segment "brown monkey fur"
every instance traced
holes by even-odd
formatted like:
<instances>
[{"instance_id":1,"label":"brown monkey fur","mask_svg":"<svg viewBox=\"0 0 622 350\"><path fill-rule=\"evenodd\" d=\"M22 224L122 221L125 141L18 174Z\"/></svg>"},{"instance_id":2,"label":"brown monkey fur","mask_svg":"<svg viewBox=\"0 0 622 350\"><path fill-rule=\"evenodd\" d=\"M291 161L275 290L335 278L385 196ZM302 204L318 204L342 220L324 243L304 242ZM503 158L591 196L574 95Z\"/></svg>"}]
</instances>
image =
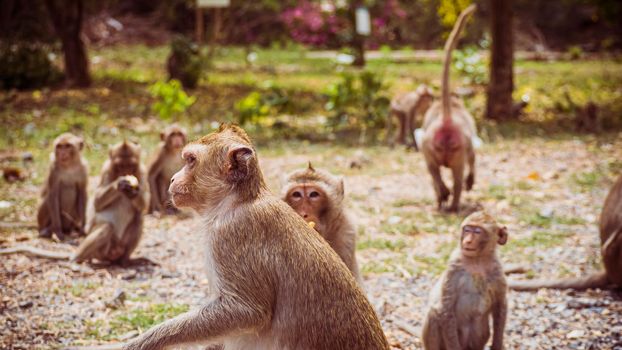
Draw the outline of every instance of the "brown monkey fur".
<instances>
[{"instance_id":1,"label":"brown monkey fur","mask_svg":"<svg viewBox=\"0 0 622 350\"><path fill-rule=\"evenodd\" d=\"M223 342L225 349L389 349L376 314L351 274L325 240L284 202L270 193L265 184L258 162L256 152L245 132L237 126L222 126L219 131L206 136L186 146L181 154L186 162L184 168L174 175L169 189L174 206L194 208L205 220L204 234L208 260L208 274L211 287L211 296L203 306L152 328L125 346L127 350L158 350L170 345L189 342Z\"/></svg>"},{"instance_id":2,"label":"brown monkey fur","mask_svg":"<svg viewBox=\"0 0 622 350\"><path fill-rule=\"evenodd\" d=\"M506 292L507 288L502 266L496 255L496 245L507 243L507 229L498 225L491 216L482 212L477 212L468 216L462 223L460 246L453 252L449 265L430 294L430 308L424 322L422 337L425 350L448 349L484 349L490 336L489 319L492 315L493 333L492 350L503 349L503 336L507 311Z\"/></svg>"},{"instance_id":3,"label":"brown monkey fur","mask_svg":"<svg viewBox=\"0 0 622 350\"><path fill-rule=\"evenodd\" d=\"M282 198L287 203L306 221L315 223L314 229L324 238L340 257L357 280L361 283L355 252L356 244L356 232L343 206L344 194L344 184L342 178L338 178L324 171L314 169L310 162L307 168L296 171L288 175L286 184L283 189Z\"/></svg>"},{"instance_id":4,"label":"brown monkey fur","mask_svg":"<svg viewBox=\"0 0 622 350\"><path fill-rule=\"evenodd\" d=\"M171 205L168 193L168 189L170 182L172 176L183 167L183 162L181 158L181 151L187 140L187 135L186 130L176 124L173 124L164 129L160 136L162 141L158 147L156 156L148 168L148 180L151 197L149 211L151 213L155 211L163 212L165 211L171 214L176 212L175 208Z\"/></svg>"},{"instance_id":5,"label":"brown monkey fur","mask_svg":"<svg viewBox=\"0 0 622 350\"><path fill-rule=\"evenodd\" d=\"M54 152L50 155L51 161L50 170L42 191L42 200L38 209L37 219L39 232L41 237L51 237L54 233L61 241L68 234L75 230L80 234L84 234L85 216L87 201L88 168L86 162L81 155L84 143L82 138L70 133L63 133L54 140Z\"/></svg>"},{"instance_id":6,"label":"brown monkey fur","mask_svg":"<svg viewBox=\"0 0 622 350\"><path fill-rule=\"evenodd\" d=\"M429 108L434 98L431 89L424 84L420 84L415 91L413 91L397 96L391 100L390 109L390 117L387 121L387 140L389 140L390 145L394 145L396 142L400 144L407 144L418 150L418 146L414 137L415 121L418 115L424 115ZM398 122L397 136L392 135L392 126L393 122L390 118L394 116Z\"/></svg>"},{"instance_id":7,"label":"brown monkey fur","mask_svg":"<svg viewBox=\"0 0 622 350\"><path fill-rule=\"evenodd\" d=\"M96 190L93 203L89 208L89 220L86 227L88 235L81 243L75 253L53 252L27 246L18 246L0 250L0 255L16 253L25 253L45 258L67 260L78 262L87 261L94 259L104 262L119 262L124 265L130 262L129 257L136 247L142 234L143 216L147 206L149 194L146 181L145 169L140 163L140 145L125 141L111 147L108 160L103 165L100 184Z\"/></svg>"},{"instance_id":8,"label":"brown monkey fur","mask_svg":"<svg viewBox=\"0 0 622 350\"><path fill-rule=\"evenodd\" d=\"M453 197L449 211L458 211L463 182L464 171L468 162L469 172L466 181L466 189L470 190L474 184L475 176L475 155L471 139L477 134L473 118L466 109L459 98L451 96L449 82L449 72L452 52L456 45L459 36L469 15L475 11L475 5L471 5L461 13L445 45L445 52L442 85L441 101L433 103L426 113L423 124L424 134L422 144L422 149L428 169L433 180L439 211L444 202L448 200L450 192L442 180L440 170L441 166L451 168L453 177Z\"/></svg>"},{"instance_id":9,"label":"brown monkey fur","mask_svg":"<svg viewBox=\"0 0 622 350\"><path fill-rule=\"evenodd\" d=\"M601 244L601 253L604 267L604 271L599 271L587 276L555 280L513 281L509 281L509 285L510 289L523 291L536 290L541 288L560 289L568 289L583 290L591 288L605 288L622 287L622 176L620 176L607 195L601 214L599 227Z\"/></svg>"}]
</instances>

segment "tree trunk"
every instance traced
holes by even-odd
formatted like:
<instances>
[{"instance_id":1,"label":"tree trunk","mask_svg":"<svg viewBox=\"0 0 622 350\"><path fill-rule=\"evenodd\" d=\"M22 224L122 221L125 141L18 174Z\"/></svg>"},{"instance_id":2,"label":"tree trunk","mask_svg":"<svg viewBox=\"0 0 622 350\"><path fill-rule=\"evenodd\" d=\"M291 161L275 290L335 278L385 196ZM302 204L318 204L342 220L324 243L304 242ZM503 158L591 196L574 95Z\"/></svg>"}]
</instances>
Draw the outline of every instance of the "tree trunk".
<instances>
[{"instance_id":1,"label":"tree trunk","mask_svg":"<svg viewBox=\"0 0 622 350\"><path fill-rule=\"evenodd\" d=\"M490 0L491 8L491 30L492 38L491 51L490 74L488 89L486 116L489 119L499 120L512 118L512 112L513 70L513 19L512 0Z\"/></svg>"},{"instance_id":2,"label":"tree trunk","mask_svg":"<svg viewBox=\"0 0 622 350\"><path fill-rule=\"evenodd\" d=\"M91 83L88 65L88 59L85 47L81 37L81 30L83 15L83 0L70 0L66 1L58 0L46 0L45 2L57 35L60 37L64 54L65 72L67 85L71 87L88 87Z\"/></svg>"}]
</instances>

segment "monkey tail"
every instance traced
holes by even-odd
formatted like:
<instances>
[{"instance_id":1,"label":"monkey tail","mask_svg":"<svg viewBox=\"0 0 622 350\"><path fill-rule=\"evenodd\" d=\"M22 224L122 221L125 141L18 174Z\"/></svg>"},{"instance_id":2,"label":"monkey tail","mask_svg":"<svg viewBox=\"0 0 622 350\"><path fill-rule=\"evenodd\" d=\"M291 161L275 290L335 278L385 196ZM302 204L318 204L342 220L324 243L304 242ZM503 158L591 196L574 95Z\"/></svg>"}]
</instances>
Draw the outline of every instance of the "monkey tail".
<instances>
[{"instance_id":1,"label":"monkey tail","mask_svg":"<svg viewBox=\"0 0 622 350\"><path fill-rule=\"evenodd\" d=\"M26 254L49 259L60 260L70 260L71 256L71 253L65 252L55 252L42 249L26 245L20 245L4 249L0 249L0 255L6 255L20 253Z\"/></svg>"},{"instance_id":2,"label":"monkey tail","mask_svg":"<svg viewBox=\"0 0 622 350\"><path fill-rule=\"evenodd\" d=\"M566 289L583 290L593 288L606 288L612 285L608 278L605 271L601 271L584 277L544 281L546 280L524 281L508 281L508 287L513 290L520 291L534 291L541 288L552 289Z\"/></svg>"},{"instance_id":3,"label":"monkey tail","mask_svg":"<svg viewBox=\"0 0 622 350\"><path fill-rule=\"evenodd\" d=\"M443 119L443 123L446 124L451 123L450 104L450 90L449 81L452 52L456 45L460 34L463 29L467 18L476 10L476 5L472 4L463 10L460 14L445 44L444 51L443 71L442 76L441 96Z\"/></svg>"}]
</instances>

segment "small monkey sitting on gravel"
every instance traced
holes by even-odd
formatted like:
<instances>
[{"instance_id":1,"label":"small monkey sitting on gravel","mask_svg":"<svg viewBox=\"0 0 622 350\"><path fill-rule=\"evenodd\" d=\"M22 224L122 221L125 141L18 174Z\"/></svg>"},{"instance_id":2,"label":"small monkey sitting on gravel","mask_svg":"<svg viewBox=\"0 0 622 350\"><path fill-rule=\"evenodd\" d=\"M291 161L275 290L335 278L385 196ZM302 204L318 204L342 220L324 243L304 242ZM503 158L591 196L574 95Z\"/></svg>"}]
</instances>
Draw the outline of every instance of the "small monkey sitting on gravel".
<instances>
[{"instance_id":1,"label":"small monkey sitting on gravel","mask_svg":"<svg viewBox=\"0 0 622 350\"><path fill-rule=\"evenodd\" d=\"M477 212L468 216L462 223L460 245L452 254L448 268L441 277L430 294L430 308L424 322L422 338L425 350L456 349L484 349L490 336L489 319L492 314L493 337L491 350L503 349L503 335L507 313L506 296L507 286L502 266L496 255L496 245L506 244L508 236L506 227L499 225L492 216L482 212Z\"/></svg>"}]
</instances>

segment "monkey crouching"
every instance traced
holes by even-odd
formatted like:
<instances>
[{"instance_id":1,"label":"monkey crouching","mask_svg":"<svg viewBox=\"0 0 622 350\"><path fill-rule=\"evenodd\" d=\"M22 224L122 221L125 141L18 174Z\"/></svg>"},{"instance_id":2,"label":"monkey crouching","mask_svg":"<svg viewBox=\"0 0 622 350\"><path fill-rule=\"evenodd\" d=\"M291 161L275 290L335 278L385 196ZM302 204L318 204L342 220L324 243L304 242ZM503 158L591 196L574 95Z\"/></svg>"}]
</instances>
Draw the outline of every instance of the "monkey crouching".
<instances>
[{"instance_id":1,"label":"monkey crouching","mask_svg":"<svg viewBox=\"0 0 622 350\"><path fill-rule=\"evenodd\" d=\"M483 350L490 337L489 319L492 315L493 332L492 349L499 350L503 348L503 334L505 326L507 310L506 294L507 286L502 266L496 255L496 244L504 245L507 240L507 229L498 225L490 215L480 212L476 212L467 217L462 223L460 245L452 254L449 265L430 294L430 307L424 322L422 337L425 350L458 349Z\"/></svg>"}]
</instances>

